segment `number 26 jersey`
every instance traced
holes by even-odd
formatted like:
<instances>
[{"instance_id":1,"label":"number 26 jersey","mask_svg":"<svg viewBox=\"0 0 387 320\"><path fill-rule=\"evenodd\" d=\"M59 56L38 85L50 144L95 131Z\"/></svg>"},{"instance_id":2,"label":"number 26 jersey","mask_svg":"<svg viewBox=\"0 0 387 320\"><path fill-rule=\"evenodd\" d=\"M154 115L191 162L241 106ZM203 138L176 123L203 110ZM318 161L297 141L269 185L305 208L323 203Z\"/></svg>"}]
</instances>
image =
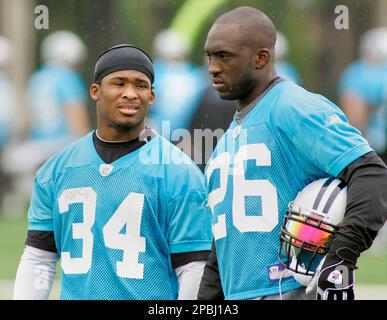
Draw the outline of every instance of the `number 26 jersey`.
<instances>
[{"instance_id":1,"label":"number 26 jersey","mask_svg":"<svg viewBox=\"0 0 387 320\"><path fill-rule=\"evenodd\" d=\"M338 107L322 96L311 93L289 81L283 81L278 83L262 96L240 124L234 120L218 144L206 168L205 175L208 194L208 200L213 216L212 225L216 247L220 278L226 299L248 299L277 294L281 291L286 292L301 286L292 278L286 275L278 259L279 235L281 224L289 202L293 200L301 189L313 180L329 176L336 176L353 161L372 150L359 131L349 125L344 115Z\"/></svg>"}]
</instances>

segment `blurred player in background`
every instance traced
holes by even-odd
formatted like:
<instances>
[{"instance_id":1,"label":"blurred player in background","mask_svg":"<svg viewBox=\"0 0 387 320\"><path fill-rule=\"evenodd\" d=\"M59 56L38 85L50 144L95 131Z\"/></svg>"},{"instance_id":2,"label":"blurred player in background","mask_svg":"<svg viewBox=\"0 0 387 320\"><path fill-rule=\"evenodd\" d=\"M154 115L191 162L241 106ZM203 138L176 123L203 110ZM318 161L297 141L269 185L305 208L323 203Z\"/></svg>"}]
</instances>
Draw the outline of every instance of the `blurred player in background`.
<instances>
[{"instance_id":1,"label":"blurred player in background","mask_svg":"<svg viewBox=\"0 0 387 320\"><path fill-rule=\"evenodd\" d=\"M49 295L56 270L56 263L61 257L61 299L195 299L204 267L211 245L211 215L205 200L206 192L202 173L188 156L152 130L145 130L145 120L149 107L154 101L153 83L154 73L152 60L144 51L131 45L117 45L101 54L95 66L94 81L90 88L90 95L96 103L97 113L97 129L69 146L45 163L37 173L28 216L28 235L25 249L17 272L14 295L14 299L46 299Z\"/></svg>"},{"instance_id":2,"label":"blurred player in background","mask_svg":"<svg viewBox=\"0 0 387 320\"><path fill-rule=\"evenodd\" d=\"M359 131L350 125L339 108L321 95L310 93L293 82L276 75L274 54L276 38L276 30L271 20L262 12L250 7L239 7L219 17L209 31L204 48L209 59L209 72L213 79L213 87L222 99L237 101L237 112L228 130L219 142L206 168L206 177L209 205L213 214L214 245L203 275L198 297L202 299L285 299L354 299L354 272L359 254L369 248L387 218L387 167L370 147ZM289 203L306 185L315 180L332 176L341 179L348 187L346 214L323 264L317 283L317 295L305 294L305 288L292 277L284 276L278 258L280 227ZM348 270L348 278L336 277L337 282L331 282L337 272L337 268Z\"/></svg>"},{"instance_id":3,"label":"blurred player in background","mask_svg":"<svg viewBox=\"0 0 387 320\"><path fill-rule=\"evenodd\" d=\"M4 149L10 141L11 135L11 131L12 113L15 107L14 89L11 83L7 74L7 69L10 63L10 59L12 55L12 47L8 39L0 35L0 106L0 157L3 153ZM8 179L7 175L4 171L2 166L0 166L0 199L2 199L3 193L9 186L8 183Z\"/></svg>"},{"instance_id":4,"label":"blurred player in background","mask_svg":"<svg viewBox=\"0 0 387 320\"><path fill-rule=\"evenodd\" d=\"M348 66L340 79L339 86L340 104L350 123L362 132L370 144L385 162L387 159L387 120L386 103L387 99L386 95L387 91L387 28L373 28L361 36L359 47L359 52L360 58Z\"/></svg>"},{"instance_id":5,"label":"blurred player in background","mask_svg":"<svg viewBox=\"0 0 387 320\"><path fill-rule=\"evenodd\" d=\"M7 143L10 137L11 127L11 119L12 111L14 107L14 90L7 75L7 70L6 70L10 63L10 59L12 54L12 48L10 42L4 37L0 35L0 97L1 95L0 104L0 149L2 150Z\"/></svg>"},{"instance_id":6,"label":"blurred player in background","mask_svg":"<svg viewBox=\"0 0 387 320\"><path fill-rule=\"evenodd\" d=\"M369 29L361 36L359 46L359 59L350 64L345 70L339 82L339 92L340 104L350 123L360 130L373 148L381 157L387 163L387 28L383 27ZM386 254L387 248L387 226L383 227L375 241L372 251L377 254Z\"/></svg>"},{"instance_id":7,"label":"blurred player in background","mask_svg":"<svg viewBox=\"0 0 387 320\"><path fill-rule=\"evenodd\" d=\"M157 76L155 80L155 90L157 95L157 99L154 106L150 109L149 118L149 124L157 130L160 134L164 134L166 139L172 139L168 135L173 133L177 129L188 129L206 85L205 79L201 69L189 61L189 54L190 44L184 36L173 30L167 29L160 32L156 37L154 43L154 50L156 54L155 69ZM162 125L163 121L170 131L162 132Z\"/></svg>"},{"instance_id":8,"label":"blurred player in background","mask_svg":"<svg viewBox=\"0 0 387 320\"><path fill-rule=\"evenodd\" d=\"M277 74L300 85L302 82L299 74L296 68L290 63L286 59L289 52L289 47L288 42L286 38L283 33L277 31L277 40L275 46L275 66Z\"/></svg>"},{"instance_id":9,"label":"blurred player in background","mask_svg":"<svg viewBox=\"0 0 387 320\"><path fill-rule=\"evenodd\" d=\"M90 130L86 103L87 91L82 78L77 71L85 60L87 53L87 48L79 36L67 31L58 31L49 35L43 40L40 50L43 65L35 72L30 77L27 90L27 99L30 121L30 125L26 140L20 144L11 146L4 152L2 163L5 171L12 176L13 183L11 189L4 198L3 209L7 213L12 212L16 215L22 214L31 191L33 176L38 168L51 156L68 144L86 133Z\"/></svg>"}]
</instances>

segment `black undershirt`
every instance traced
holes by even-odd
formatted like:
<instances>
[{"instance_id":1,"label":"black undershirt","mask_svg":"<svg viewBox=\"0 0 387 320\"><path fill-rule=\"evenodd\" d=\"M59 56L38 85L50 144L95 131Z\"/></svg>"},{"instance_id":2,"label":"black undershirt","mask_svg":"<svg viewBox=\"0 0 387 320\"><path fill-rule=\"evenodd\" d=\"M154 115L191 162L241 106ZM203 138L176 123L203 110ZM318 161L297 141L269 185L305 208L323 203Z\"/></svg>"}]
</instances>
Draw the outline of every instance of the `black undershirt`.
<instances>
[{"instance_id":1,"label":"black undershirt","mask_svg":"<svg viewBox=\"0 0 387 320\"><path fill-rule=\"evenodd\" d=\"M139 149L156 136L156 132L148 128L144 141L137 138L130 141L122 142L108 142L100 140L97 136L95 131L93 134L93 140L94 146L99 156L105 163L109 164L130 153ZM58 253L53 232L43 231L33 231L29 230L27 236L26 245L43 250ZM172 266L175 268L194 261L206 261L210 251L199 251L197 252L191 252L171 254Z\"/></svg>"},{"instance_id":2,"label":"black undershirt","mask_svg":"<svg viewBox=\"0 0 387 320\"><path fill-rule=\"evenodd\" d=\"M106 142L99 139L96 134L96 131L94 131L93 136L93 142L96 150L101 159L106 163L109 164L130 153L144 146L147 142L138 138L129 141L123 142ZM152 135L148 136L148 141L155 136L152 131Z\"/></svg>"}]
</instances>

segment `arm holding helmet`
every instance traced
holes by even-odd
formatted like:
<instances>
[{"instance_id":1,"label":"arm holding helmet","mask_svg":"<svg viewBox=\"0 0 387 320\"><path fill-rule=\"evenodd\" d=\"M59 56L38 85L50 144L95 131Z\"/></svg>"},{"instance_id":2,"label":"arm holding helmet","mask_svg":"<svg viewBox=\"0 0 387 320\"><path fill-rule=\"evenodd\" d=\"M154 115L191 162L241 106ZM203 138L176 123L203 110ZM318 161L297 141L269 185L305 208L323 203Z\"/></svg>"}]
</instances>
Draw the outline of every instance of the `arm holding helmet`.
<instances>
[{"instance_id":1,"label":"arm holding helmet","mask_svg":"<svg viewBox=\"0 0 387 320\"><path fill-rule=\"evenodd\" d=\"M349 299L354 299L354 272L358 258L362 252L370 248L378 232L385 223L387 216L387 169L386 165L375 152L369 152L352 163L343 170L337 177L348 185L347 196L347 203L346 212L340 228L336 233L334 237L333 243L321 267L318 279L317 299L332 299L340 300Z\"/></svg>"}]
</instances>

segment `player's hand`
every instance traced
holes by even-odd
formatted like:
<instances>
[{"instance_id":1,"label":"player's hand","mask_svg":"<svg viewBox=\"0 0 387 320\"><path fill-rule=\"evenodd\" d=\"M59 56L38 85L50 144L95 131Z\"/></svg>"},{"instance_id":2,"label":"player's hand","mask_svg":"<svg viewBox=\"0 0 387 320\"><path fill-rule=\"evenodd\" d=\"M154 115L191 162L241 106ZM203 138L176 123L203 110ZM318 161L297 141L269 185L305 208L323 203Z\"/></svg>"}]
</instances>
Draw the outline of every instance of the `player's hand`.
<instances>
[{"instance_id":1,"label":"player's hand","mask_svg":"<svg viewBox=\"0 0 387 320\"><path fill-rule=\"evenodd\" d=\"M354 288L355 278L354 273L356 268L353 262L342 259L333 253L329 253L321 267L321 271L319 273L317 283L317 300L354 300L355 297L354 292Z\"/></svg>"}]
</instances>

